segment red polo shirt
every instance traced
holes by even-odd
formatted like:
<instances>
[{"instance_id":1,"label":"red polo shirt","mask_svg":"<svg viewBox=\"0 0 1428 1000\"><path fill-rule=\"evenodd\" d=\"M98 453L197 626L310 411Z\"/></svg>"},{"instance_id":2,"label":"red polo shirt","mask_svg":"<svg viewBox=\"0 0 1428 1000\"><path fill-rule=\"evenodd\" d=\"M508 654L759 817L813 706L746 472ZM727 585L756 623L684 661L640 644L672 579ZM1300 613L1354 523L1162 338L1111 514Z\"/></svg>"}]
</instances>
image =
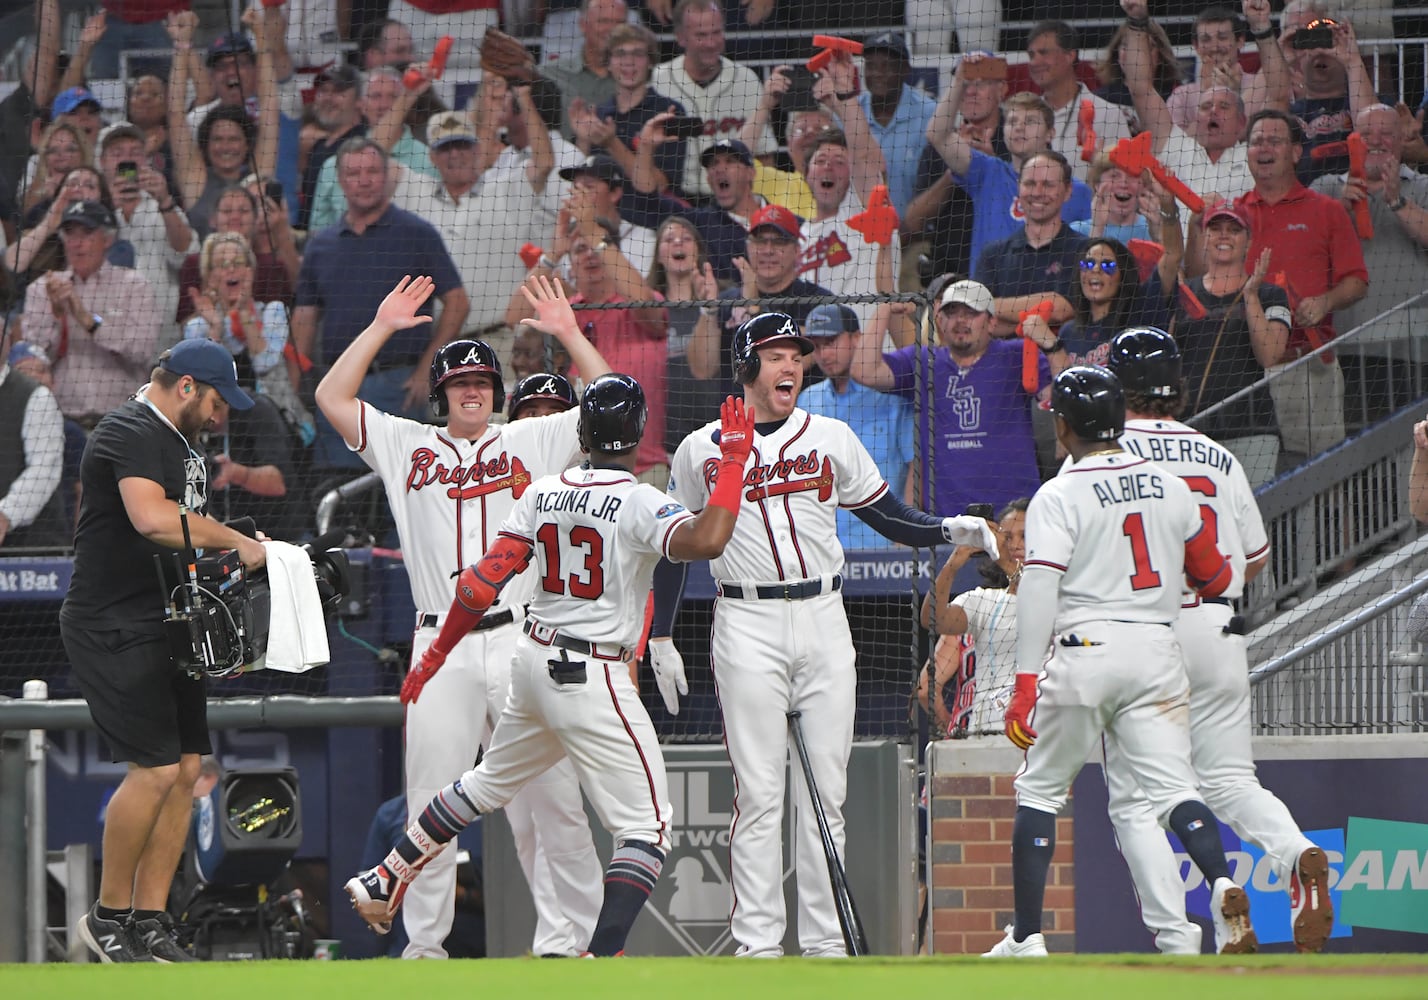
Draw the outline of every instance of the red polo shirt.
<instances>
[{"instance_id":1,"label":"red polo shirt","mask_svg":"<svg viewBox=\"0 0 1428 1000\"><path fill-rule=\"evenodd\" d=\"M1253 189L1235 203L1251 224L1251 242L1245 264L1246 272L1252 272L1264 247L1271 250L1267 281L1286 287L1292 310L1304 299L1324 294L1350 275L1369 281L1360 241L1348 213L1338 200L1305 187L1297 181L1284 198L1270 205ZM1291 360L1337 336L1330 313L1314 329L1292 326L1284 360Z\"/></svg>"},{"instance_id":2,"label":"red polo shirt","mask_svg":"<svg viewBox=\"0 0 1428 1000\"><path fill-rule=\"evenodd\" d=\"M576 314L587 337L614 371L630 375L638 381L644 391L648 413L647 423L636 453L636 475L654 466L669 463L663 444L666 418L667 327L647 327L635 321L633 311L628 309L581 311ZM628 301L622 295L612 294L603 301L609 303ZM569 300L575 304L588 301L578 294Z\"/></svg>"}]
</instances>

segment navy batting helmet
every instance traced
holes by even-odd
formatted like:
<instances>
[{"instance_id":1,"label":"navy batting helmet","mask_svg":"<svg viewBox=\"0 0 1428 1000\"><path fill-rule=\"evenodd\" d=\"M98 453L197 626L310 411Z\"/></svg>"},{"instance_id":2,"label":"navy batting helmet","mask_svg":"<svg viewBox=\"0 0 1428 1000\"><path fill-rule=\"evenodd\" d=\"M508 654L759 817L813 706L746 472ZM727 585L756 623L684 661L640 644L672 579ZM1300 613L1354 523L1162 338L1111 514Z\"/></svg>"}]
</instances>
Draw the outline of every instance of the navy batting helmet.
<instances>
[{"instance_id":1,"label":"navy batting helmet","mask_svg":"<svg viewBox=\"0 0 1428 1000\"><path fill-rule=\"evenodd\" d=\"M597 378L587 386L581 399L578 432L579 443L584 451L591 452L624 453L634 449L639 443L645 427L647 413L644 390L632 376L618 373L608 373Z\"/></svg>"},{"instance_id":2,"label":"navy batting helmet","mask_svg":"<svg viewBox=\"0 0 1428 1000\"><path fill-rule=\"evenodd\" d=\"M571 384L562 374L540 372L526 376L516 386L509 398L508 417L512 420L517 418L523 405L540 400L546 400L560 403L562 410L567 410L577 405L577 397Z\"/></svg>"},{"instance_id":3,"label":"navy batting helmet","mask_svg":"<svg viewBox=\"0 0 1428 1000\"><path fill-rule=\"evenodd\" d=\"M501 365L493 349L482 341L464 339L454 341L440 348L433 357L429 377L429 401L433 415L438 418L448 416L448 404L442 387L450 378L467 373L482 373L491 375L493 383L493 412L501 412L506 400Z\"/></svg>"},{"instance_id":4,"label":"navy batting helmet","mask_svg":"<svg viewBox=\"0 0 1428 1000\"><path fill-rule=\"evenodd\" d=\"M750 384L757 378L760 367L760 359L757 352L760 348L782 340L794 340L803 355L812 354L815 348L813 342L802 334L793 318L787 314L779 312L770 312L758 315L742 323L734 334L732 346L732 365L735 376L741 384Z\"/></svg>"},{"instance_id":5,"label":"navy batting helmet","mask_svg":"<svg viewBox=\"0 0 1428 1000\"><path fill-rule=\"evenodd\" d=\"M1125 422L1125 398L1120 382L1112 372L1099 366L1079 365L1068 368L1055 377L1051 388L1050 408L1069 425L1072 431L1084 440L1115 440L1123 433Z\"/></svg>"},{"instance_id":6,"label":"navy batting helmet","mask_svg":"<svg viewBox=\"0 0 1428 1000\"><path fill-rule=\"evenodd\" d=\"M1181 387L1181 357L1179 349L1171 335L1156 327L1131 327L1116 335L1111 342L1107 366L1117 377L1126 391L1158 397L1172 397L1179 394Z\"/></svg>"}]
</instances>

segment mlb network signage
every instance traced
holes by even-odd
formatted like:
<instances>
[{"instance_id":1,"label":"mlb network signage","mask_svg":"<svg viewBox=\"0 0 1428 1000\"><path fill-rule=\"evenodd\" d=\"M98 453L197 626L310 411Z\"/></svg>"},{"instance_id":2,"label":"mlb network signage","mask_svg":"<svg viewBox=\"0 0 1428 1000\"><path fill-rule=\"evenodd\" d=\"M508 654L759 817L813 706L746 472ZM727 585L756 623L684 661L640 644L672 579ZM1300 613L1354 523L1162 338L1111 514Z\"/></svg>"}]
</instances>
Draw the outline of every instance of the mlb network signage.
<instances>
[{"instance_id":1,"label":"mlb network signage","mask_svg":"<svg viewBox=\"0 0 1428 1000\"><path fill-rule=\"evenodd\" d=\"M1324 849L1331 863L1330 890L1336 917L1330 951L1428 951L1428 803L1401 790L1417 786L1424 765L1423 759L1264 760L1258 765L1261 782L1285 801L1309 839ZM1077 950L1081 952L1154 951L1149 933L1144 930L1125 865L1117 850L1105 807L1105 786L1099 767L1087 766L1075 785L1075 863ZM1235 881L1247 890L1257 939L1270 950L1293 951L1289 892L1266 854L1222 823L1221 836ZM1205 928L1205 950L1212 950L1208 886L1174 837L1170 836L1185 887L1187 915Z\"/></svg>"}]
</instances>

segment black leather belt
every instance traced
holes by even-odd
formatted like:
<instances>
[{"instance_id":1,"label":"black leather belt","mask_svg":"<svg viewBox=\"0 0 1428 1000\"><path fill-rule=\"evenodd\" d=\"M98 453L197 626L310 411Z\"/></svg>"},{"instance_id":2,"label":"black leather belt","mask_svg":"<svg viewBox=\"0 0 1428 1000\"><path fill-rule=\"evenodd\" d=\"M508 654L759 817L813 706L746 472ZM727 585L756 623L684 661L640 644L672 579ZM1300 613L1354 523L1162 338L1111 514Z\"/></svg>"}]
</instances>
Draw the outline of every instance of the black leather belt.
<instances>
[{"instance_id":1,"label":"black leather belt","mask_svg":"<svg viewBox=\"0 0 1428 1000\"><path fill-rule=\"evenodd\" d=\"M528 618L523 625L523 632L537 643L548 646L554 646L597 659L609 661L624 661L632 658L632 651L613 643L593 643L583 639L564 634L550 627Z\"/></svg>"},{"instance_id":2,"label":"black leather belt","mask_svg":"<svg viewBox=\"0 0 1428 1000\"><path fill-rule=\"evenodd\" d=\"M799 600L824 594L824 583L822 579L807 579L789 583L765 585L756 585L750 589L731 583L718 583L718 589L720 596L736 599L783 600ZM828 589L830 593L840 590L843 582L840 574L835 574Z\"/></svg>"},{"instance_id":3,"label":"black leather belt","mask_svg":"<svg viewBox=\"0 0 1428 1000\"><path fill-rule=\"evenodd\" d=\"M514 614L510 609L495 614L483 617L473 630L479 632L507 625L514 621ZM419 613L417 615L417 628L432 628L437 627L439 615L433 614Z\"/></svg>"},{"instance_id":4,"label":"black leather belt","mask_svg":"<svg viewBox=\"0 0 1428 1000\"><path fill-rule=\"evenodd\" d=\"M1225 606L1230 606L1232 603L1230 599L1222 597L1203 597L1200 599L1202 604L1211 604Z\"/></svg>"}]
</instances>

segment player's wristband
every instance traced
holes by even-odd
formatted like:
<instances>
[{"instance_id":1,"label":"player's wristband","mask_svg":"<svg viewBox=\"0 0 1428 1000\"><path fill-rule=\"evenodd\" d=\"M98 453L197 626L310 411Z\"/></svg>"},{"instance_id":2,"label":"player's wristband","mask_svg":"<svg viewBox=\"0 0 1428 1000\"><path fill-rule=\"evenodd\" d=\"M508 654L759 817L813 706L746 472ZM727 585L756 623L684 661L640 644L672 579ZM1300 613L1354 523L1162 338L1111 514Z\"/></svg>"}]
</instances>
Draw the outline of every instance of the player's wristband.
<instances>
[{"instance_id":1,"label":"player's wristband","mask_svg":"<svg viewBox=\"0 0 1428 1000\"><path fill-rule=\"evenodd\" d=\"M741 490L743 483L743 462L725 458L720 464L716 483L710 497L710 506L719 506L738 516L741 500Z\"/></svg>"}]
</instances>

